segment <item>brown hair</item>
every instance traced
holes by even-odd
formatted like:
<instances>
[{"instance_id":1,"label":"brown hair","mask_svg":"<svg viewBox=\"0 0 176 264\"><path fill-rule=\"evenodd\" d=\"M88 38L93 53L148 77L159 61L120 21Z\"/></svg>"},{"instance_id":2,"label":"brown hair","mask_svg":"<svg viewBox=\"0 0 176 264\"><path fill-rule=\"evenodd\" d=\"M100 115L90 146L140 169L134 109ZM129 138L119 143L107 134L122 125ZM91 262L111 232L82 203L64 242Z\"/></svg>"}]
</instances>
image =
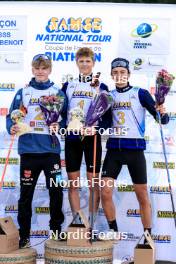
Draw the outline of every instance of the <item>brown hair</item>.
<instances>
[{"instance_id":1,"label":"brown hair","mask_svg":"<svg viewBox=\"0 0 176 264\"><path fill-rule=\"evenodd\" d=\"M34 61L33 59L32 63L32 67L37 68L41 66L45 67L46 68L52 68L52 64L51 60L48 59L48 60L41 58L38 59Z\"/></svg>"},{"instance_id":2,"label":"brown hair","mask_svg":"<svg viewBox=\"0 0 176 264\"><path fill-rule=\"evenodd\" d=\"M95 61L94 55L94 51L93 53L92 49L85 47L78 49L78 51L76 53L76 61L81 57L85 56L86 57L91 57L92 61Z\"/></svg>"}]
</instances>

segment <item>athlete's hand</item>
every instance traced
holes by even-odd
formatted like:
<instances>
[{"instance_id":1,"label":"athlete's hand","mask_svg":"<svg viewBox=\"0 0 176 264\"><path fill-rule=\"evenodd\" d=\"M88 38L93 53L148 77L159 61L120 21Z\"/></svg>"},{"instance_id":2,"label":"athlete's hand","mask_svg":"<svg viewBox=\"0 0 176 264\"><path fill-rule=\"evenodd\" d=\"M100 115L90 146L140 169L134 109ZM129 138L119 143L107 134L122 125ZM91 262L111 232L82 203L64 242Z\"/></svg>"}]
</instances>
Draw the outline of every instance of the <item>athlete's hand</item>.
<instances>
[{"instance_id":1,"label":"athlete's hand","mask_svg":"<svg viewBox=\"0 0 176 264\"><path fill-rule=\"evenodd\" d=\"M13 135L14 135L18 132L19 132L20 129L18 125L16 124L12 126L10 130L10 134Z\"/></svg>"},{"instance_id":2,"label":"athlete's hand","mask_svg":"<svg viewBox=\"0 0 176 264\"><path fill-rule=\"evenodd\" d=\"M57 122L52 123L49 127L49 130L50 134L58 134L59 130L59 123Z\"/></svg>"},{"instance_id":3,"label":"athlete's hand","mask_svg":"<svg viewBox=\"0 0 176 264\"><path fill-rule=\"evenodd\" d=\"M97 93L101 92L100 91L99 86L100 88L100 83L99 78L101 73L99 72L94 76L92 77L92 81L90 85L95 88Z\"/></svg>"},{"instance_id":4,"label":"athlete's hand","mask_svg":"<svg viewBox=\"0 0 176 264\"><path fill-rule=\"evenodd\" d=\"M156 110L160 112L161 116L162 115L166 113L166 109L164 105L165 104L160 104L162 105L157 105L156 108Z\"/></svg>"}]
</instances>

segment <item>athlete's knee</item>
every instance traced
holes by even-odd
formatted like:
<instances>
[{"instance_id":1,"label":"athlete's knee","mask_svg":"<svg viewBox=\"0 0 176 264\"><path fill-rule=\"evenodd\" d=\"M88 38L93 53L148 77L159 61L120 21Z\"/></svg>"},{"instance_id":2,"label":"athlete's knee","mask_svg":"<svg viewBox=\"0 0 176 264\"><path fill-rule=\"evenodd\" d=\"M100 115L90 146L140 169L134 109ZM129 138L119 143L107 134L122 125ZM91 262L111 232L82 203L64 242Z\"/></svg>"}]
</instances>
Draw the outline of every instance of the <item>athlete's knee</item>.
<instances>
[{"instance_id":1,"label":"athlete's knee","mask_svg":"<svg viewBox=\"0 0 176 264\"><path fill-rule=\"evenodd\" d=\"M147 189L144 190L144 189L141 190L136 193L136 194L139 202L141 206L151 205L150 204L150 202L148 194Z\"/></svg>"},{"instance_id":2,"label":"athlete's knee","mask_svg":"<svg viewBox=\"0 0 176 264\"><path fill-rule=\"evenodd\" d=\"M107 186L105 186L101 188L101 199L104 201L111 199L112 199L112 189Z\"/></svg>"}]
</instances>

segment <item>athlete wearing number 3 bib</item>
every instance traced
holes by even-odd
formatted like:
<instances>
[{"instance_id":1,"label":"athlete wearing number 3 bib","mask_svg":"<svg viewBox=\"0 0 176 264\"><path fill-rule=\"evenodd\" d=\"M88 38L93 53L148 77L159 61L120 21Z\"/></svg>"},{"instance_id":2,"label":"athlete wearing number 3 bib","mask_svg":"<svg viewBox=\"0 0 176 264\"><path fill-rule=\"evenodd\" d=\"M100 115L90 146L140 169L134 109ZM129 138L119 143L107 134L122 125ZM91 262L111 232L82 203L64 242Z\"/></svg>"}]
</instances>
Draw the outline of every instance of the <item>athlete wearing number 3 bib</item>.
<instances>
[{"instance_id":1,"label":"athlete wearing number 3 bib","mask_svg":"<svg viewBox=\"0 0 176 264\"><path fill-rule=\"evenodd\" d=\"M162 124L166 124L169 122L169 118L165 111L165 109L163 105L156 107L155 102L150 94L147 90L131 86L128 81L130 76L129 65L129 61L123 58L115 58L111 64L111 73L112 77L115 82L115 89L110 92L112 97L111 112L112 115L111 130L110 136L107 142L107 151L104 162L102 172L102 177L105 182L103 185L101 193L102 203L103 208L111 230L118 231L116 220L115 207L112 200L113 186L114 186L113 182L118 176L123 165L127 165L134 187L135 192L138 200L141 214L141 218L144 229L149 231L151 234L151 208L147 190L147 183L146 162L144 154L144 151L146 147L146 143L144 138L145 128L145 115L146 109L157 121L157 111L159 111L161 115L161 120Z\"/></svg>"}]
</instances>

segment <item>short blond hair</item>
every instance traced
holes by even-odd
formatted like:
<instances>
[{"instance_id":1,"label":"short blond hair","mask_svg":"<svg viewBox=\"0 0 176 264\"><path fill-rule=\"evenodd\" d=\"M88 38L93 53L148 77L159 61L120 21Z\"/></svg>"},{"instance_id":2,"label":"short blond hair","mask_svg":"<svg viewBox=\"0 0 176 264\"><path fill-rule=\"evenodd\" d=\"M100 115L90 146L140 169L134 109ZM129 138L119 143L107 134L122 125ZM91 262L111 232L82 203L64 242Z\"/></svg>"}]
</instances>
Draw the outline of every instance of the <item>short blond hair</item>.
<instances>
[{"instance_id":1,"label":"short blond hair","mask_svg":"<svg viewBox=\"0 0 176 264\"><path fill-rule=\"evenodd\" d=\"M76 53L76 61L81 57L89 57L93 60L91 61L95 61L95 56L94 58L95 55L93 51L92 50L92 49L85 47L78 49L78 51Z\"/></svg>"}]
</instances>

